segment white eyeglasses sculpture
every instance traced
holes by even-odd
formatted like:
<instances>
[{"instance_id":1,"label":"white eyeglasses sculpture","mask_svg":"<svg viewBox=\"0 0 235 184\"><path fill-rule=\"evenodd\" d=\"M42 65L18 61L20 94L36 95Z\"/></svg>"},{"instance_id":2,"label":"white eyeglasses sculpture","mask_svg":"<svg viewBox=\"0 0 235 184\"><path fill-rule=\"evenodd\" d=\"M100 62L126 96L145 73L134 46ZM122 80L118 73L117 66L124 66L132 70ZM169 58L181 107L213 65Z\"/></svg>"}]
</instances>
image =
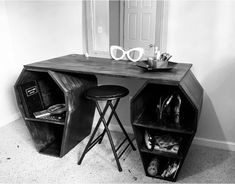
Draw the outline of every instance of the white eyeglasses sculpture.
<instances>
[{"instance_id":1,"label":"white eyeglasses sculpture","mask_svg":"<svg viewBox=\"0 0 235 184\"><path fill-rule=\"evenodd\" d=\"M125 56L127 56L127 57L130 61L135 62L139 61L142 57L144 53L144 49L139 47L130 49L131 50L125 51L122 47L118 46L112 46L110 47L110 51L111 57L115 60L119 60L124 59Z\"/></svg>"}]
</instances>

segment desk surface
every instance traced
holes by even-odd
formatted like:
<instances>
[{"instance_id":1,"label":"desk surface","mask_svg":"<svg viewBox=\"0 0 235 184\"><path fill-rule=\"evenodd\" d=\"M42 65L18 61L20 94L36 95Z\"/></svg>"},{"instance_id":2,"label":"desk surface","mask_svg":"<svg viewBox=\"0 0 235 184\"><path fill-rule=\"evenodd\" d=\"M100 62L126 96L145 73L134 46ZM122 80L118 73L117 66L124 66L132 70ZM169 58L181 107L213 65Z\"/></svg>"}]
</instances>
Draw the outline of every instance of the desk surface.
<instances>
[{"instance_id":1,"label":"desk surface","mask_svg":"<svg viewBox=\"0 0 235 184\"><path fill-rule=\"evenodd\" d=\"M68 55L60 57L38 62L32 63L24 66L24 68L32 70L52 70L57 71L77 73L92 74L106 75L110 76L121 77L134 78L152 80L165 81L180 82L188 71L189 71L193 64L178 63L173 69L169 71L159 72L149 72L142 69L136 66L135 67L135 63L123 60L117 61L111 59L101 58L90 57L86 58L84 55L72 54L73 55Z\"/></svg>"}]
</instances>

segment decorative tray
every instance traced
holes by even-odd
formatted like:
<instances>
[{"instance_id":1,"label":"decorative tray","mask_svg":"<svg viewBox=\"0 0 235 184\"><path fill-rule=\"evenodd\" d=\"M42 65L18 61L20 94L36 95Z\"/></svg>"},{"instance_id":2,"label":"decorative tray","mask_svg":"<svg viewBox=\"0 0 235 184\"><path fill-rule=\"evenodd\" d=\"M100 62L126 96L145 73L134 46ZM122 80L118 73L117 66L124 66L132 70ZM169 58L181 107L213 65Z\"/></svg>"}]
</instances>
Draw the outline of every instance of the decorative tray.
<instances>
[{"instance_id":1,"label":"decorative tray","mask_svg":"<svg viewBox=\"0 0 235 184\"><path fill-rule=\"evenodd\" d=\"M178 63L172 62L169 61L167 66L166 67L154 68L150 67L147 63L147 61L138 61L140 62L136 62L136 66L141 68L147 71L151 71L156 72L165 71L173 69L177 64Z\"/></svg>"}]
</instances>

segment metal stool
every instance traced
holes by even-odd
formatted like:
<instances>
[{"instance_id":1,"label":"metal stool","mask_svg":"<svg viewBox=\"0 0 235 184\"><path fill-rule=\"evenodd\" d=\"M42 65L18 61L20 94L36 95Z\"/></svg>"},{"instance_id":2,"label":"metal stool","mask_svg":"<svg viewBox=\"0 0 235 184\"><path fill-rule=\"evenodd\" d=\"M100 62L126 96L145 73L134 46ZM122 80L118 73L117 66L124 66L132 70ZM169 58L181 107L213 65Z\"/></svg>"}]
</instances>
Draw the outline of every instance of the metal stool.
<instances>
[{"instance_id":1,"label":"metal stool","mask_svg":"<svg viewBox=\"0 0 235 184\"><path fill-rule=\"evenodd\" d=\"M119 171L123 171L122 170L119 160L122 155L131 144L132 150L136 150L132 142L124 128L115 110L116 110L117 106L119 102L120 98L125 97L129 93L128 89L125 88L121 86L113 85L101 85L103 86L98 86L87 90L86 95L85 93L86 98L95 101L96 105L96 107L100 115L100 117L95 128L94 129L82 155L79 161L78 160L78 165L80 165L87 152L95 145L98 143L100 144L101 143L106 132L107 132L108 137L118 168ZM111 134L108 128L108 127L113 115L114 115L121 129L125 136L125 138L120 144L117 148L115 148ZM102 133L93 141L92 141L101 123L102 122L104 126L104 129ZM127 145L119 155L117 153L118 151L122 146L126 140L129 142ZM111 108L111 112L109 117L107 121L104 118L108 108L109 107ZM102 111L98 102L99 101L106 101L106 105ZM114 106L112 102L114 100L116 100L114 104Z\"/></svg>"}]
</instances>

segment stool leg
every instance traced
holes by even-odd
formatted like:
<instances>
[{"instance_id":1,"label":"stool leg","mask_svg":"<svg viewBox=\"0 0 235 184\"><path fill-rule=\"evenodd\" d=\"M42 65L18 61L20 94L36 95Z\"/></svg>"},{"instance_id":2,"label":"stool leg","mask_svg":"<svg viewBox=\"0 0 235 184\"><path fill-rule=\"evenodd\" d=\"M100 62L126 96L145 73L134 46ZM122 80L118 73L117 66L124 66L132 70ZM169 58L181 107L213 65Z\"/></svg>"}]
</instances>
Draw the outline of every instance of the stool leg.
<instances>
[{"instance_id":1,"label":"stool leg","mask_svg":"<svg viewBox=\"0 0 235 184\"><path fill-rule=\"evenodd\" d=\"M81 164L83 159L85 155L88 151L90 145L96 133L98 128L100 125L101 121L98 123L97 124L88 142L85 148L81 157L78 162L78 166L79 165Z\"/></svg>"},{"instance_id":2,"label":"stool leg","mask_svg":"<svg viewBox=\"0 0 235 184\"><path fill-rule=\"evenodd\" d=\"M112 110L111 112L107 122L107 127L108 127L111 120L113 116L114 112ZM106 130L104 129L101 135L103 136L100 138L99 145L101 143L105 134ZM117 106L120 99L121 98L117 99L114 105L114 109L116 109ZM109 100L106 102L110 105L112 102L113 101Z\"/></svg>"},{"instance_id":3,"label":"stool leg","mask_svg":"<svg viewBox=\"0 0 235 184\"><path fill-rule=\"evenodd\" d=\"M129 142L129 143L131 146L133 150L137 150L136 149L128 135L123 126L117 114L113 105L111 103L110 106L112 110L114 113L114 115L116 119L122 130L126 137Z\"/></svg>"},{"instance_id":4,"label":"stool leg","mask_svg":"<svg viewBox=\"0 0 235 184\"><path fill-rule=\"evenodd\" d=\"M111 135L111 134L108 128L106 121L104 117L104 113L103 115L102 112L98 103L97 101L97 108L99 112L100 113L103 120L104 121L102 121L108 136L110 144L111 144L111 147L116 161L118 168L118 169L121 173L122 169L117 155L115 148ZM107 104L108 106L108 103Z\"/></svg>"},{"instance_id":5,"label":"stool leg","mask_svg":"<svg viewBox=\"0 0 235 184\"><path fill-rule=\"evenodd\" d=\"M81 157L78 162L78 166L79 165L83 162L82 161L89 149L89 147L98 129L98 128L103 120L102 121L102 116L104 116L108 108L108 104L107 103L102 113L101 114L96 126L86 146L83 152Z\"/></svg>"}]
</instances>

